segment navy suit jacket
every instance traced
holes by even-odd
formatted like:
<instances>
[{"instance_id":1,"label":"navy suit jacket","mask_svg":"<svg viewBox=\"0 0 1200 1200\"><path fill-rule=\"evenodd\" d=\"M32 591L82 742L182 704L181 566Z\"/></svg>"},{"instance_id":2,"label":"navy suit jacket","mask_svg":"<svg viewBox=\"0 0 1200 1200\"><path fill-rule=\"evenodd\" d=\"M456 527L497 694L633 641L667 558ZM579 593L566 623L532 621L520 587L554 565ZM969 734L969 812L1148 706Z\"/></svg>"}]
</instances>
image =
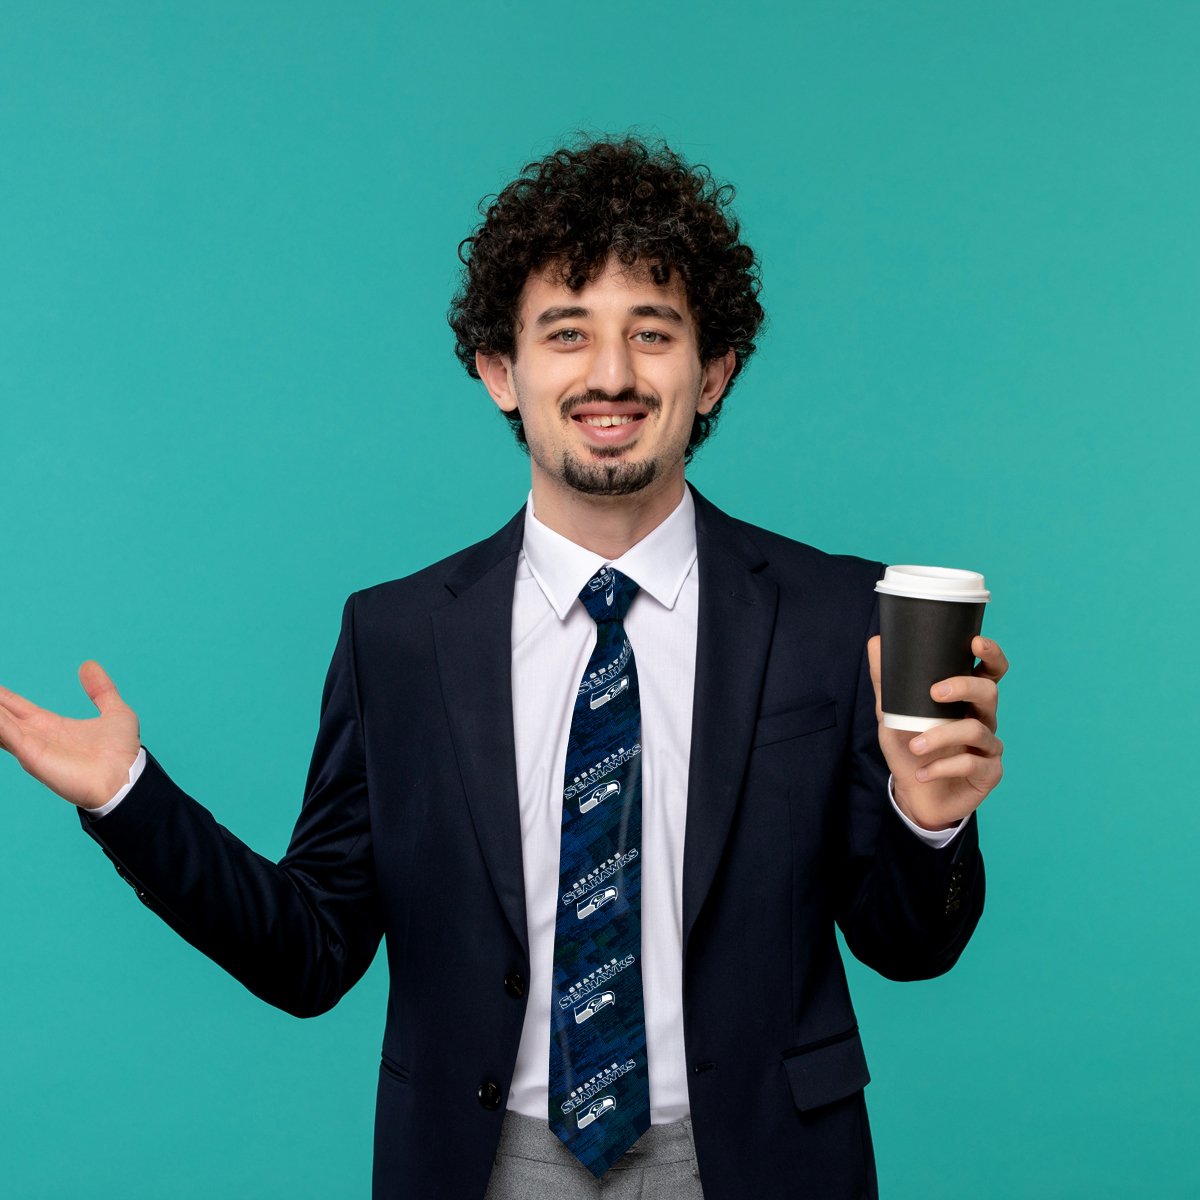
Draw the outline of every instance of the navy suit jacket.
<instances>
[{"instance_id":1,"label":"navy suit jacket","mask_svg":"<svg viewBox=\"0 0 1200 1200\"><path fill-rule=\"evenodd\" d=\"M357 593L349 599L328 679L304 802L287 854L278 865L254 853L174 784L152 758L121 806L86 826L152 911L261 998L299 1017L326 1012L361 977L386 934L391 986L378 1084L374 1171L375 1200L483 1198L498 1142L507 1095L524 1021L529 966L511 701L509 622L524 512L489 539L415 575ZM981 914L985 884L974 818L947 849L932 849L907 830L889 804L865 648L878 626L877 563L830 555L730 518L696 494L699 623L683 881L683 1019L696 1150L705 1198L857 1200L877 1193L863 1090L869 1076L834 932L835 920L856 957L893 980L935 977L954 965Z\"/></svg>"}]
</instances>

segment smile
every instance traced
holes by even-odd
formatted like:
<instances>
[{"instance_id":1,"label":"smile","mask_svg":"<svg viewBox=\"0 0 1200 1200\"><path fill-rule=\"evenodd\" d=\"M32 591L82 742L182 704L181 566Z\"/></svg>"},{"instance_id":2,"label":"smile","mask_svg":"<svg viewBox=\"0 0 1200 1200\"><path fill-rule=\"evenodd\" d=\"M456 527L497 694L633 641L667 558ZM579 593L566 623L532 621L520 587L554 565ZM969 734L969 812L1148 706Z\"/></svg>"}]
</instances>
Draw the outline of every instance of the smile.
<instances>
[{"instance_id":1,"label":"smile","mask_svg":"<svg viewBox=\"0 0 1200 1200\"><path fill-rule=\"evenodd\" d=\"M590 398L581 404L571 399L569 417L574 434L585 447L604 448L603 452L611 455L633 446L653 424L647 419L662 406L654 399L641 400L632 397L627 399Z\"/></svg>"},{"instance_id":2,"label":"smile","mask_svg":"<svg viewBox=\"0 0 1200 1200\"><path fill-rule=\"evenodd\" d=\"M574 419L591 426L602 427L625 425L644 419L642 414L634 415L616 415L578 416Z\"/></svg>"}]
</instances>

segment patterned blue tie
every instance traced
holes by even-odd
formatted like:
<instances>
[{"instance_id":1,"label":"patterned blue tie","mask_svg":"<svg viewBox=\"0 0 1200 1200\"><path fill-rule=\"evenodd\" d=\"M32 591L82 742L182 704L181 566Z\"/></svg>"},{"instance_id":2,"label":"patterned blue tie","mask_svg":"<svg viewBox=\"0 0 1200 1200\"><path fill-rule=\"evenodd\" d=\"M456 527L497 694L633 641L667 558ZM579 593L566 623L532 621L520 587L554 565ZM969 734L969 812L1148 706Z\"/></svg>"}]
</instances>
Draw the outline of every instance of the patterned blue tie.
<instances>
[{"instance_id":1,"label":"patterned blue tie","mask_svg":"<svg viewBox=\"0 0 1200 1200\"><path fill-rule=\"evenodd\" d=\"M549 1076L549 1127L594 1175L600 1177L650 1126L650 1114L641 967L640 904L641 802L640 700L635 661L622 623L639 585L610 567L604 567L584 586L579 598L598 625L597 641L576 696L567 752L560 853L560 893L555 936Z\"/></svg>"}]
</instances>

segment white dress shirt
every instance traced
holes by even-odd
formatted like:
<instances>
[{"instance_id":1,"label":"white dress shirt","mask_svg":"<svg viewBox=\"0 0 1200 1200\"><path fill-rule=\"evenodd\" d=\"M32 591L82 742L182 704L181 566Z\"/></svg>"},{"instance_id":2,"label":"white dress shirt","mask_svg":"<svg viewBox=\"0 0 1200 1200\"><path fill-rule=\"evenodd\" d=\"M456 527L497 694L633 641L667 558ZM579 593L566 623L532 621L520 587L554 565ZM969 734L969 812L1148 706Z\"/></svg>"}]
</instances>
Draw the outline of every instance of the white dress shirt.
<instances>
[{"instance_id":1,"label":"white dress shirt","mask_svg":"<svg viewBox=\"0 0 1200 1200\"><path fill-rule=\"evenodd\" d=\"M682 882L698 620L699 585L694 505L688 488L673 514L622 556L610 561L569 541L536 520L531 493L526 507L523 549L517 563L511 626L514 731L530 962L527 1010L508 1102L509 1109L542 1120L547 1119L551 997L565 761L575 693L596 642L597 628L577 594L602 565L611 565L640 585L623 623L637 662L642 724L641 962L652 1124L671 1123L689 1115L682 1009ZM146 763L143 749L129 772L129 781L106 805L90 814L95 820L112 811L138 779ZM914 824L896 810L915 835L936 848L948 844L963 826L933 833Z\"/></svg>"},{"instance_id":2,"label":"white dress shirt","mask_svg":"<svg viewBox=\"0 0 1200 1200\"><path fill-rule=\"evenodd\" d=\"M652 1125L678 1121L689 1114L682 1008L682 879L697 638L699 589L694 504L687 488L680 504L669 517L621 557L610 561L567 540L536 520L531 494L526 508L523 550L518 560L512 615L512 679L515 743L530 959L529 1002L507 1107L530 1117L547 1119L551 996L565 761L575 693L596 641L596 626L577 594L602 565L611 565L640 585L623 623L637 663L642 723L642 812L641 897L642 971ZM910 830L936 848L948 844L962 826L936 833L919 828L900 813Z\"/></svg>"},{"instance_id":3,"label":"white dress shirt","mask_svg":"<svg viewBox=\"0 0 1200 1200\"><path fill-rule=\"evenodd\" d=\"M610 561L567 540L535 519L531 497L526 510L524 544L517 566L512 623L512 679L515 743L530 961L527 1011L508 1104L510 1109L543 1120L547 1119L551 997L565 762L575 694L596 642L597 626L577 597L586 583L606 561L640 585L623 624L637 663L642 722L641 965L644 994L651 1122L658 1124L680 1120L689 1113L682 1016L682 876L699 600L694 509L690 491L671 515L622 557Z\"/></svg>"}]
</instances>

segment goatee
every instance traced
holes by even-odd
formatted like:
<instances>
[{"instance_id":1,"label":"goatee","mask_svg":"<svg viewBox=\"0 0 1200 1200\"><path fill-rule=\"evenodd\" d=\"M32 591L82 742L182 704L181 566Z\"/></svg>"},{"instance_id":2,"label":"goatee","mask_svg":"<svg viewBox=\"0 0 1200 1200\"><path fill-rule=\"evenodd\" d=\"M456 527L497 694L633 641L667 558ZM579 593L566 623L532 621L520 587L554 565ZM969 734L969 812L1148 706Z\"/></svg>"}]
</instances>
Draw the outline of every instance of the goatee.
<instances>
[{"instance_id":1,"label":"goatee","mask_svg":"<svg viewBox=\"0 0 1200 1200\"><path fill-rule=\"evenodd\" d=\"M657 477L659 465L656 459L633 463L615 459L611 461L579 461L568 452L564 452L561 463L560 478L571 488L583 494L595 496L621 496L635 493L645 488Z\"/></svg>"},{"instance_id":2,"label":"goatee","mask_svg":"<svg viewBox=\"0 0 1200 1200\"><path fill-rule=\"evenodd\" d=\"M582 459L564 450L556 472L539 446L530 441L529 446L531 456L548 474L555 475L575 491L592 496L620 496L633 494L646 488L660 474L660 461L654 458L635 463L626 462L619 457L626 447L593 447L590 458ZM566 422L574 410L588 403L634 402L644 409L648 418L658 414L662 407L662 400L653 394L627 389L616 395L591 390L565 397L559 404L559 416Z\"/></svg>"}]
</instances>

